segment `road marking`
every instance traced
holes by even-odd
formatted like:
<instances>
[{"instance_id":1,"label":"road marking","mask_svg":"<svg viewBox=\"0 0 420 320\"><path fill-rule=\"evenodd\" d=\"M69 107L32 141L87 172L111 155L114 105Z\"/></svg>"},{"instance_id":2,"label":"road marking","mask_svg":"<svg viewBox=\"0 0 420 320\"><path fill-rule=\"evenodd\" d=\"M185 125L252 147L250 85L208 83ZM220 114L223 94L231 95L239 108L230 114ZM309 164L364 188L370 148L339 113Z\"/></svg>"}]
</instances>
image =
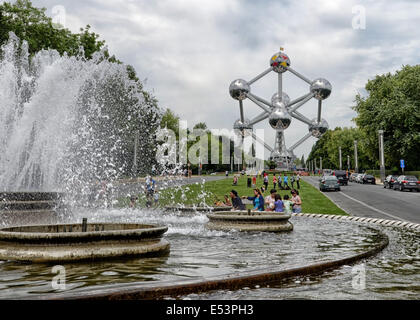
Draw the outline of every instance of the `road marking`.
<instances>
[{"instance_id":1,"label":"road marking","mask_svg":"<svg viewBox=\"0 0 420 320\"><path fill-rule=\"evenodd\" d=\"M403 221L410 223L410 221L408 221L399 217L395 216L378 209L366 204L363 202L356 199L352 197L347 195L344 193L340 191L339 193L348 198L370 209L379 213L390 217L398 220Z\"/></svg>"}]
</instances>

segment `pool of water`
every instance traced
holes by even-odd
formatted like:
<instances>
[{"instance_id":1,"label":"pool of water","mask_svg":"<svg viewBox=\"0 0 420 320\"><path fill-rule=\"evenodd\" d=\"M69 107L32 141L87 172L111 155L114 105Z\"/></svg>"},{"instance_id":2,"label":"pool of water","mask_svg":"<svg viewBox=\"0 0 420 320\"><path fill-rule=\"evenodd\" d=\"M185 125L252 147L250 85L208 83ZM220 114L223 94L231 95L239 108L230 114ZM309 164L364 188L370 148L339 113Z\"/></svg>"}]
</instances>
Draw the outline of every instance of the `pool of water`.
<instances>
[{"instance_id":1,"label":"pool of water","mask_svg":"<svg viewBox=\"0 0 420 320\"><path fill-rule=\"evenodd\" d=\"M266 268L284 269L322 261L337 259L365 251L377 242L379 230L390 236L390 246L376 257L364 261L366 273L366 289L356 290L352 288L353 266L346 266L319 276L300 278L273 286L232 291L218 291L204 294L183 296L184 299L273 299L308 298L313 299L346 298L401 298L416 299L419 292L419 284L420 264L418 256L418 233L410 231L377 227L320 219L294 217L290 220L295 226L294 231L280 234L255 232L251 233L211 231L206 229L207 217L203 214L183 214L141 210L120 209L114 210L80 211L60 221L64 223L81 222L83 217L87 217L89 222L150 223L164 225L170 227L164 237L171 243L171 250L168 256L126 260L90 263L65 264L66 291L93 288L98 285L133 283L132 282L192 279L210 276L223 276L227 274ZM28 298L60 291L52 288L52 281L56 275L52 271L52 265L34 264L21 264L4 260L0 265L0 298Z\"/></svg>"}]
</instances>

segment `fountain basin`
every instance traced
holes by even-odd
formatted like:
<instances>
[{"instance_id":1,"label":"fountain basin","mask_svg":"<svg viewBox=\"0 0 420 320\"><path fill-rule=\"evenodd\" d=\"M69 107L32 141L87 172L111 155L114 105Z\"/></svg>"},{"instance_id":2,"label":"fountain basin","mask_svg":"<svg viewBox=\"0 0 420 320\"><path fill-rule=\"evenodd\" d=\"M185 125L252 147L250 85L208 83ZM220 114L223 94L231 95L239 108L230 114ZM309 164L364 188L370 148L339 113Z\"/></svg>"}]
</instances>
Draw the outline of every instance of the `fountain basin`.
<instances>
[{"instance_id":1,"label":"fountain basin","mask_svg":"<svg viewBox=\"0 0 420 320\"><path fill-rule=\"evenodd\" d=\"M170 247L169 242L160 238L167 231L167 227L154 225L136 224L95 223L85 225L77 224L43 225L23 226L0 229L0 260L9 260L39 263L54 262L69 262L143 256L162 254L168 252Z\"/></svg>"},{"instance_id":2,"label":"fountain basin","mask_svg":"<svg viewBox=\"0 0 420 320\"><path fill-rule=\"evenodd\" d=\"M289 214L264 211L260 212L236 211L223 211L210 214L207 214L209 221L206 227L212 230L229 231L229 230L248 231L282 232L293 230L293 224L289 222L291 215Z\"/></svg>"}]
</instances>

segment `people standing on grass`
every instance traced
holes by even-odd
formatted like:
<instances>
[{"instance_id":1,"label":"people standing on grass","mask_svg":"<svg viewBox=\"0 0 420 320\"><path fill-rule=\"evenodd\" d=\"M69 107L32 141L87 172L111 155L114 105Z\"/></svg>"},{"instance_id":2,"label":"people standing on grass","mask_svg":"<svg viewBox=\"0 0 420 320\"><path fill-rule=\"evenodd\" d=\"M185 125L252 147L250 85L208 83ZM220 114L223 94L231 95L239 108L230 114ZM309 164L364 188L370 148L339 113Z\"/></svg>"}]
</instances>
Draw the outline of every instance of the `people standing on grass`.
<instances>
[{"instance_id":1,"label":"people standing on grass","mask_svg":"<svg viewBox=\"0 0 420 320\"><path fill-rule=\"evenodd\" d=\"M261 192L257 187L255 190L254 188L254 197L243 197L245 200L245 198L253 202L254 207L253 210L264 211L264 198Z\"/></svg>"},{"instance_id":2,"label":"people standing on grass","mask_svg":"<svg viewBox=\"0 0 420 320\"><path fill-rule=\"evenodd\" d=\"M273 174L273 189L276 189L277 179L275 174Z\"/></svg>"},{"instance_id":3,"label":"people standing on grass","mask_svg":"<svg viewBox=\"0 0 420 320\"><path fill-rule=\"evenodd\" d=\"M302 201L297 190L293 189L291 192L292 196L292 212L295 213L301 213L302 211Z\"/></svg>"},{"instance_id":4,"label":"people standing on grass","mask_svg":"<svg viewBox=\"0 0 420 320\"><path fill-rule=\"evenodd\" d=\"M288 183L288 177L286 173L285 172L283 180L284 184L284 189L286 190L290 189Z\"/></svg>"},{"instance_id":5,"label":"people standing on grass","mask_svg":"<svg viewBox=\"0 0 420 320\"><path fill-rule=\"evenodd\" d=\"M268 173L267 175L266 173L263 180L264 184L265 190L267 190L269 181Z\"/></svg>"},{"instance_id":6,"label":"people standing on grass","mask_svg":"<svg viewBox=\"0 0 420 320\"><path fill-rule=\"evenodd\" d=\"M283 189L282 184L282 179L281 174L279 174L278 179L278 184L279 190L282 190Z\"/></svg>"},{"instance_id":7,"label":"people standing on grass","mask_svg":"<svg viewBox=\"0 0 420 320\"><path fill-rule=\"evenodd\" d=\"M298 173L296 177L297 188L300 189L300 173Z\"/></svg>"},{"instance_id":8,"label":"people standing on grass","mask_svg":"<svg viewBox=\"0 0 420 320\"><path fill-rule=\"evenodd\" d=\"M294 173L293 173L290 179L291 183L291 188L294 189L294 185L295 179Z\"/></svg>"},{"instance_id":9,"label":"people standing on grass","mask_svg":"<svg viewBox=\"0 0 420 320\"><path fill-rule=\"evenodd\" d=\"M252 181L252 187L255 188L256 186L256 180L257 180L256 176L253 176Z\"/></svg>"}]
</instances>

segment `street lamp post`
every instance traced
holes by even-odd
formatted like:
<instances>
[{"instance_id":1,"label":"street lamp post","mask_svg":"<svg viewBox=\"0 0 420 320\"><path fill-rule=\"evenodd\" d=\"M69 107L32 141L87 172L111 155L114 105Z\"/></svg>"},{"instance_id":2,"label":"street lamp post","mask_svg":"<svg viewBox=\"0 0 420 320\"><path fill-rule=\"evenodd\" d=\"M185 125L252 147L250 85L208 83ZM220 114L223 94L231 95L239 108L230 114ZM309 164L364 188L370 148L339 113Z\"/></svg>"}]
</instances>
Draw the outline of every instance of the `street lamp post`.
<instances>
[{"instance_id":1,"label":"street lamp post","mask_svg":"<svg viewBox=\"0 0 420 320\"><path fill-rule=\"evenodd\" d=\"M355 140L354 143L354 150L355 172L357 173L359 172L358 165L358 155L357 144L357 140Z\"/></svg>"},{"instance_id":2,"label":"street lamp post","mask_svg":"<svg viewBox=\"0 0 420 320\"><path fill-rule=\"evenodd\" d=\"M350 171L350 157L351 156L347 155L347 170Z\"/></svg>"},{"instance_id":3,"label":"street lamp post","mask_svg":"<svg viewBox=\"0 0 420 320\"><path fill-rule=\"evenodd\" d=\"M381 181L382 183L385 179L385 170L384 151L384 140L383 133L384 135L384 130L380 130L378 131L379 135L379 149L380 167L380 173Z\"/></svg>"},{"instance_id":4,"label":"street lamp post","mask_svg":"<svg viewBox=\"0 0 420 320\"><path fill-rule=\"evenodd\" d=\"M339 170L342 170L342 154L341 145L339 148Z\"/></svg>"}]
</instances>

